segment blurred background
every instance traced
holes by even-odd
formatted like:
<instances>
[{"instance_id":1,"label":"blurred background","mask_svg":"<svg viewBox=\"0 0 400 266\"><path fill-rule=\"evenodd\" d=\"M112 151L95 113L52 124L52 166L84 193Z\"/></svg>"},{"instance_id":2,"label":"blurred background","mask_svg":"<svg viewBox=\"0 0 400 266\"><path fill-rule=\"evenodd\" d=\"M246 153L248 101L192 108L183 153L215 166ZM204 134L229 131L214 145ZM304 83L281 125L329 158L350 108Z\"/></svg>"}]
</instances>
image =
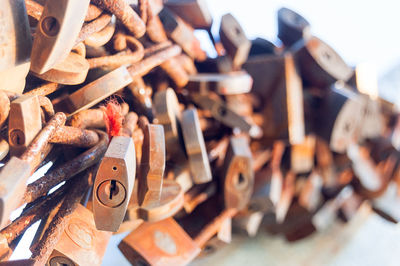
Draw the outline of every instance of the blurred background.
<instances>
[{"instance_id":1,"label":"blurred background","mask_svg":"<svg viewBox=\"0 0 400 266\"><path fill-rule=\"evenodd\" d=\"M400 25L400 2L391 0L374 1L370 0L270 0L266 1L258 0L241 1L237 0L208 0L208 5L214 19L213 34L218 35L220 17L226 13L232 13L238 20L244 29L249 39L262 37L278 44L276 11L281 7L287 7L299 13L310 22L312 34L322 39L335 49L349 65L354 66L360 63L369 63L376 68L380 96L400 106L400 98L397 92L400 85L400 35L397 30ZM230 245L207 257L197 259L193 265L257 265L363 265L399 265L400 257L400 226L388 222L372 212L366 207L350 224L335 222L325 231L294 243L287 242L283 236L272 236L262 230L255 238L250 238L246 235L236 235ZM102 265L130 265L117 248L118 244L128 233L112 237ZM12 259L28 258L31 254L27 250L37 226L32 226L13 255ZM211 57L216 55L205 31L197 31L196 34ZM399 211L400 203L395 207Z\"/></svg>"}]
</instances>

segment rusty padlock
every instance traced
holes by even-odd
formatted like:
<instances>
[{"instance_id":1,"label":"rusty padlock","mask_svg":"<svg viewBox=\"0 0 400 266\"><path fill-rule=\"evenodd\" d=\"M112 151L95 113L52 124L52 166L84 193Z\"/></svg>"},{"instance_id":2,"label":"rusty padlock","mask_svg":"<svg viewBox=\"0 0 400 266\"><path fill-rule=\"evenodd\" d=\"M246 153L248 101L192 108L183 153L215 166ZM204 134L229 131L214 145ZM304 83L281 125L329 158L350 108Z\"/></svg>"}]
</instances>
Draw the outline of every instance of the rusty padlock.
<instances>
[{"instance_id":1,"label":"rusty padlock","mask_svg":"<svg viewBox=\"0 0 400 266\"><path fill-rule=\"evenodd\" d=\"M189 158L189 164L193 179L194 183L198 184L210 182L212 179L212 175L202 132L200 128L200 124L198 116L196 109L188 109L182 113L181 122L183 136L186 152Z\"/></svg>"},{"instance_id":2,"label":"rusty padlock","mask_svg":"<svg viewBox=\"0 0 400 266\"><path fill-rule=\"evenodd\" d=\"M136 167L136 157L134 144L131 137L117 136L112 139L105 155L101 162L95 179L93 197L93 213L97 229L116 232L123 220L133 189L135 181Z\"/></svg>"},{"instance_id":3,"label":"rusty padlock","mask_svg":"<svg viewBox=\"0 0 400 266\"><path fill-rule=\"evenodd\" d=\"M222 182L224 189L224 202L226 208L234 208L238 210L244 209L250 200L253 191L254 179L254 175L252 163L252 155L249 147L248 140L244 137L231 137L228 148L226 152L223 169Z\"/></svg>"},{"instance_id":4,"label":"rusty padlock","mask_svg":"<svg viewBox=\"0 0 400 266\"><path fill-rule=\"evenodd\" d=\"M310 31L310 25L308 21L300 15L292 10L284 7L279 9L277 14L278 24L278 37L283 43L286 47L290 47L299 40L303 39L307 40L311 36Z\"/></svg>"},{"instance_id":5,"label":"rusty padlock","mask_svg":"<svg viewBox=\"0 0 400 266\"><path fill-rule=\"evenodd\" d=\"M0 5L1 12L0 17L0 56L1 60L0 69L0 89L19 93L23 92L25 85L25 79L29 71L30 65L30 53L32 45L32 41L30 31L24 0L8 0L6 1L2 1Z\"/></svg>"},{"instance_id":6,"label":"rusty padlock","mask_svg":"<svg viewBox=\"0 0 400 266\"><path fill-rule=\"evenodd\" d=\"M247 38L244 31L239 23L232 14L226 14L222 16L221 21L219 32L221 42L229 55L232 59L233 67L238 70L241 66L247 59L251 46L251 42Z\"/></svg>"},{"instance_id":7,"label":"rusty padlock","mask_svg":"<svg viewBox=\"0 0 400 266\"><path fill-rule=\"evenodd\" d=\"M49 70L66 58L73 47L83 24L89 5L89 0L79 1L81 0L66 0L58 1L50 0L46 2L42 15L38 23L38 26L33 43L31 57L31 71L41 74Z\"/></svg>"},{"instance_id":8,"label":"rusty padlock","mask_svg":"<svg viewBox=\"0 0 400 266\"><path fill-rule=\"evenodd\" d=\"M41 112L39 100L37 96L23 96L11 102L9 120L8 131L10 148L10 152L11 156L20 156L26 149L31 142L42 128Z\"/></svg>"}]
</instances>

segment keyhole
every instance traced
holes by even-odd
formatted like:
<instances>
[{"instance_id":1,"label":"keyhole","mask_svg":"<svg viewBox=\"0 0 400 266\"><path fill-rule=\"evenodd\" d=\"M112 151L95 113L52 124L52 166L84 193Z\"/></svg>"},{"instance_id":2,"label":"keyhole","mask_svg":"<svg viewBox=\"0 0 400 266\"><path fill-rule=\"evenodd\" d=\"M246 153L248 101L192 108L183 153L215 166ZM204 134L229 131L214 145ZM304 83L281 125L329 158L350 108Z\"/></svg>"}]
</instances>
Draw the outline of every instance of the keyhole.
<instances>
[{"instance_id":1,"label":"keyhole","mask_svg":"<svg viewBox=\"0 0 400 266\"><path fill-rule=\"evenodd\" d=\"M13 130L10 134L10 141L12 144L17 146L22 145L25 143L25 138L24 134L21 130L17 129L15 130Z\"/></svg>"},{"instance_id":2,"label":"keyhole","mask_svg":"<svg viewBox=\"0 0 400 266\"><path fill-rule=\"evenodd\" d=\"M47 36L53 37L57 35L60 29L60 25L56 18L50 16L43 19L41 24L41 28L44 34L49 35Z\"/></svg>"},{"instance_id":3,"label":"keyhole","mask_svg":"<svg viewBox=\"0 0 400 266\"><path fill-rule=\"evenodd\" d=\"M109 195L109 199L112 200L113 195L119 194L118 193L118 188L116 182L116 180L111 180L110 184Z\"/></svg>"}]
</instances>

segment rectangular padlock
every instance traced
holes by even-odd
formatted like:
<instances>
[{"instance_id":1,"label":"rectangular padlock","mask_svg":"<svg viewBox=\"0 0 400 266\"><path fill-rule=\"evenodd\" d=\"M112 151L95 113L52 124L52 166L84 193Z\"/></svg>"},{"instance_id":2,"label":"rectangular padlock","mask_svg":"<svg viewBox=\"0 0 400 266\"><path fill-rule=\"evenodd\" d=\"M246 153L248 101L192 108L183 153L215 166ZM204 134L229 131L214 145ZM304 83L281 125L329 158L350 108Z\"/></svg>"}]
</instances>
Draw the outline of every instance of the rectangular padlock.
<instances>
[{"instance_id":1,"label":"rectangular padlock","mask_svg":"<svg viewBox=\"0 0 400 266\"><path fill-rule=\"evenodd\" d=\"M252 163L252 156L248 141L245 137L232 137L227 150L224 162L222 179L221 179L224 189L224 200L226 208L234 208L238 210L241 210L245 208L250 200L253 191L254 179L254 175Z\"/></svg>"},{"instance_id":2,"label":"rectangular padlock","mask_svg":"<svg viewBox=\"0 0 400 266\"><path fill-rule=\"evenodd\" d=\"M70 214L69 221L48 260L46 265L67 265L71 266L88 265L101 265L103 256L104 256L107 246L112 234L109 232L101 231L96 228L94 221L93 214L86 208L83 205L79 204L75 211Z\"/></svg>"},{"instance_id":3,"label":"rectangular padlock","mask_svg":"<svg viewBox=\"0 0 400 266\"><path fill-rule=\"evenodd\" d=\"M226 14L222 16L221 21L219 32L220 39L222 44L227 52L227 53L232 59L234 69L239 69L243 63L247 60L248 56L251 46L251 42L247 38L244 31L239 23L232 14Z\"/></svg>"},{"instance_id":4,"label":"rectangular padlock","mask_svg":"<svg viewBox=\"0 0 400 266\"><path fill-rule=\"evenodd\" d=\"M32 46L32 42L30 28L24 0L5 0L0 2L0 59L0 90L5 90L18 93L22 93L25 86L25 79L29 71L30 65L30 55Z\"/></svg>"},{"instance_id":5,"label":"rectangular padlock","mask_svg":"<svg viewBox=\"0 0 400 266\"><path fill-rule=\"evenodd\" d=\"M111 231L116 232L123 220L132 193L135 180L136 168L136 157L134 144L131 137L117 136L112 138L109 146L99 166L94 184L93 203L93 211L96 227L100 230Z\"/></svg>"},{"instance_id":6,"label":"rectangular padlock","mask_svg":"<svg viewBox=\"0 0 400 266\"><path fill-rule=\"evenodd\" d=\"M25 151L27 147L42 128L41 111L39 100L37 96L22 96L17 99L11 102L10 109L8 131L9 142L10 148L10 154L13 156L19 156Z\"/></svg>"}]
</instances>

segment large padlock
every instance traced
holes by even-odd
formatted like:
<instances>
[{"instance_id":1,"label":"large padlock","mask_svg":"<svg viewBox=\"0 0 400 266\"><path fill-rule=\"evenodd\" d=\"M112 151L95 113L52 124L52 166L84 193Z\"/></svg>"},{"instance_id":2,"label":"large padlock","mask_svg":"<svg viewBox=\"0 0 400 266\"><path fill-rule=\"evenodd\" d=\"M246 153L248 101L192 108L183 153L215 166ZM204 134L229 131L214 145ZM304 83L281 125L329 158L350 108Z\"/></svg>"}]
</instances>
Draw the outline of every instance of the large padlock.
<instances>
[{"instance_id":1,"label":"large padlock","mask_svg":"<svg viewBox=\"0 0 400 266\"><path fill-rule=\"evenodd\" d=\"M295 43L299 40L303 39L307 39L311 37L310 32L310 25L308 21L300 15L292 10L287 8L283 8L279 9L277 14L278 24L278 36L285 46L289 47Z\"/></svg>"},{"instance_id":2,"label":"large padlock","mask_svg":"<svg viewBox=\"0 0 400 266\"><path fill-rule=\"evenodd\" d=\"M1 60L0 67L0 89L19 93L23 92L25 85L25 79L29 71L30 65L30 54L32 43L30 29L24 0L6 0L0 2L0 56Z\"/></svg>"},{"instance_id":3,"label":"large padlock","mask_svg":"<svg viewBox=\"0 0 400 266\"><path fill-rule=\"evenodd\" d=\"M100 230L111 231L116 232L123 220L133 189L135 181L136 165L136 157L134 144L131 137L117 136L112 139L105 155L101 162L95 179L93 195L93 210L96 226Z\"/></svg>"},{"instance_id":4,"label":"large padlock","mask_svg":"<svg viewBox=\"0 0 400 266\"><path fill-rule=\"evenodd\" d=\"M37 29L33 43L31 57L32 61L31 66L31 70L36 73L41 74L49 70L58 63L65 59L73 47L83 24L89 5L90 0L79 1L81 0L64 0L58 1L50 0L46 2L42 15L38 23Z\"/></svg>"}]
</instances>

